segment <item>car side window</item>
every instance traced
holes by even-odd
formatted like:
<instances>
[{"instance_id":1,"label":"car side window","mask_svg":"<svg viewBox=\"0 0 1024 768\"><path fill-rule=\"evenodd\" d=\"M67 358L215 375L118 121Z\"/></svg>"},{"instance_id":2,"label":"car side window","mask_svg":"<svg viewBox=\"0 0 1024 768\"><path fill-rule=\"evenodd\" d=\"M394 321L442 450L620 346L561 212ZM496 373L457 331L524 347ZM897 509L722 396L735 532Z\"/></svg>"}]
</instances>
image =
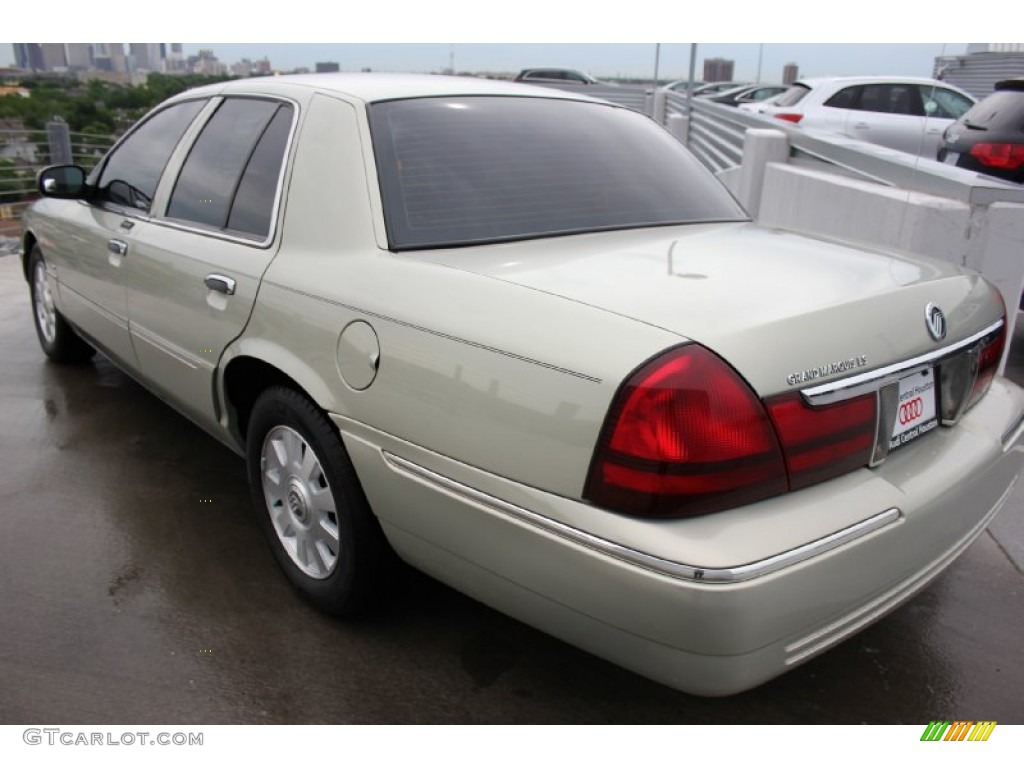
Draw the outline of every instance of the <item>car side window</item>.
<instances>
[{"instance_id":1,"label":"car side window","mask_svg":"<svg viewBox=\"0 0 1024 768\"><path fill-rule=\"evenodd\" d=\"M913 115L920 116L924 114L919 92L916 86L909 84L869 84L862 86L859 101L851 108L857 110L893 114Z\"/></svg>"},{"instance_id":2,"label":"car side window","mask_svg":"<svg viewBox=\"0 0 1024 768\"><path fill-rule=\"evenodd\" d=\"M155 191L168 160L187 128L205 104L205 100L193 100L172 105L149 118L134 131L114 150L105 163L97 183L98 200L149 212Z\"/></svg>"},{"instance_id":3,"label":"car side window","mask_svg":"<svg viewBox=\"0 0 1024 768\"><path fill-rule=\"evenodd\" d=\"M945 88L928 86L921 86L921 97L925 105L925 111L931 117L947 119L958 119L974 105L971 101L959 93Z\"/></svg>"},{"instance_id":4,"label":"car side window","mask_svg":"<svg viewBox=\"0 0 1024 768\"><path fill-rule=\"evenodd\" d=\"M824 102L824 106L841 109L853 109L859 98L859 93L862 86L854 86L842 89L836 93Z\"/></svg>"},{"instance_id":5,"label":"car side window","mask_svg":"<svg viewBox=\"0 0 1024 768\"><path fill-rule=\"evenodd\" d=\"M292 123L293 108L283 103L278 109L253 152L241 179L230 210L227 226L228 230L264 239L270 231L278 183Z\"/></svg>"},{"instance_id":6,"label":"car side window","mask_svg":"<svg viewBox=\"0 0 1024 768\"><path fill-rule=\"evenodd\" d=\"M231 98L222 103L204 128L191 149L175 185L167 211L167 217L219 230L230 229L260 238L267 235L292 114L292 106L274 101L251 98Z\"/></svg>"}]
</instances>

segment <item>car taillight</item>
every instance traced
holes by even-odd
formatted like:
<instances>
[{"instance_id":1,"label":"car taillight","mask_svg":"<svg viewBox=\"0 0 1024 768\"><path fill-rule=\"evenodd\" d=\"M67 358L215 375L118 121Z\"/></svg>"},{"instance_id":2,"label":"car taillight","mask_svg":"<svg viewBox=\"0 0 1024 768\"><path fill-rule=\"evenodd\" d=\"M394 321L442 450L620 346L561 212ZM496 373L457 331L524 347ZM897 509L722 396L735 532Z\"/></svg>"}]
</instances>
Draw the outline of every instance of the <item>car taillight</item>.
<instances>
[{"instance_id":1,"label":"car taillight","mask_svg":"<svg viewBox=\"0 0 1024 768\"><path fill-rule=\"evenodd\" d=\"M874 392L848 400L814 408L806 402L800 393L795 392L768 399L766 403L780 441L785 458L791 491L846 473L869 463L874 449L877 418L877 398Z\"/></svg>"},{"instance_id":2,"label":"car taillight","mask_svg":"<svg viewBox=\"0 0 1024 768\"><path fill-rule=\"evenodd\" d=\"M1002 326L991 339L984 343L980 349L978 357L978 371L966 407L968 409L981 399L988 390L994 378L1003 354L1006 336L1006 322Z\"/></svg>"},{"instance_id":3,"label":"car taillight","mask_svg":"<svg viewBox=\"0 0 1024 768\"><path fill-rule=\"evenodd\" d=\"M619 390L607 417L584 490L584 498L605 508L637 515L668 517L694 516L737 506L785 492L788 488L784 462L774 430L762 403L742 378L720 358L699 345L691 344L668 351L637 370Z\"/></svg>"},{"instance_id":4,"label":"car taillight","mask_svg":"<svg viewBox=\"0 0 1024 768\"><path fill-rule=\"evenodd\" d=\"M799 113L777 113L773 116L778 119L794 123L798 123L802 120L803 114Z\"/></svg>"},{"instance_id":5,"label":"car taillight","mask_svg":"<svg viewBox=\"0 0 1024 768\"><path fill-rule=\"evenodd\" d=\"M989 167L1007 170L1017 170L1024 162L1024 144L980 142L974 145L968 153L982 164Z\"/></svg>"}]
</instances>

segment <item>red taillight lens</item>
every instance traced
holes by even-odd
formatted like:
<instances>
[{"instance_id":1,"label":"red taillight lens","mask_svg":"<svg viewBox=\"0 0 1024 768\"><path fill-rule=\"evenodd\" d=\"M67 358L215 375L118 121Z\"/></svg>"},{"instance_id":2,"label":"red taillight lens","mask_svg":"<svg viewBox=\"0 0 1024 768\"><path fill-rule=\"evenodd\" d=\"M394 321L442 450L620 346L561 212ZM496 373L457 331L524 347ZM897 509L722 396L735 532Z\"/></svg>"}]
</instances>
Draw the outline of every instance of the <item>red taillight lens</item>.
<instances>
[{"instance_id":1,"label":"red taillight lens","mask_svg":"<svg viewBox=\"0 0 1024 768\"><path fill-rule=\"evenodd\" d=\"M977 375L966 407L968 409L981 399L988 390L994 378L1003 354L1006 336L1006 326L1005 322L995 336L981 347L979 354Z\"/></svg>"},{"instance_id":2,"label":"red taillight lens","mask_svg":"<svg viewBox=\"0 0 1024 768\"><path fill-rule=\"evenodd\" d=\"M790 122L795 124L800 122L802 120L803 114L799 113L777 113L773 116L778 119Z\"/></svg>"},{"instance_id":3,"label":"red taillight lens","mask_svg":"<svg viewBox=\"0 0 1024 768\"><path fill-rule=\"evenodd\" d=\"M1017 170L1024 162L1024 144L1000 143L992 143L982 142L974 145L968 153L982 164L989 167L1007 170Z\"/></svg>"},{"instance_id":4,"label":"red taillight lens","mask_svg":"<svg viewBox=\"0 0 1024 768\"><path fill-rule=\"evenodd\" d=\"M791 393L767 400L767 406L781 443L787 466L790 489L795 490L845 473L869 463L874 449L877 418L877 396L873 393L827 406L811 407L799 393Z\"/></svg>"},{"instance_id":5,"label":"red taillight lens","mask_svg":"<svg viewBox=\"0 0 1024 768\"><path fill-rule=\"evenodd\" d=\"M762 403L742 378L722 360L700 345L692 344L670 351L640 368L621 388L608 415L583 493L588 500L603 507L632 514L661 517L698 515L748 503L787 491L785 468L778 443Z\"/></svg>"}]
</instances>

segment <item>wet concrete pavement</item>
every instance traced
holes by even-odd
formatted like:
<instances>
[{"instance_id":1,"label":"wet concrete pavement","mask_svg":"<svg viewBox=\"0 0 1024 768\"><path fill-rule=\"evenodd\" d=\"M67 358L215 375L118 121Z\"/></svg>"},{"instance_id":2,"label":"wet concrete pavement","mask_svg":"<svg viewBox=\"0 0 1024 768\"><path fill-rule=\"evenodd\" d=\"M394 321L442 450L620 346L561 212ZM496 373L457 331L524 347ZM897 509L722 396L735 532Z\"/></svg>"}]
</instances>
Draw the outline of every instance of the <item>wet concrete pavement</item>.
<instances>
[{"instance_id":1,"label":"wet concrete pavement","mask_svg":"<svg viewBox=\"0 0 1024 768\"><path fill-rule=\"evenodd\" d=\"M985 719L1024 724L1024 556L1024 489L1019 488L991 533L984 534L949 571L916 599L858 636L796 670L755 690L727 699L699 699L657 685L520 624L412 571L387 609L354 624L323 617L296 597L278 570L250 512L242 461L99 357L83 368L47 364L32 329L27 289L13 255L0 262L0 723L137 724L256 723L925 723L933 719ZM1023 355L1015 357L1014 375L1024 376Z\"/></svg>"}]
</instances>

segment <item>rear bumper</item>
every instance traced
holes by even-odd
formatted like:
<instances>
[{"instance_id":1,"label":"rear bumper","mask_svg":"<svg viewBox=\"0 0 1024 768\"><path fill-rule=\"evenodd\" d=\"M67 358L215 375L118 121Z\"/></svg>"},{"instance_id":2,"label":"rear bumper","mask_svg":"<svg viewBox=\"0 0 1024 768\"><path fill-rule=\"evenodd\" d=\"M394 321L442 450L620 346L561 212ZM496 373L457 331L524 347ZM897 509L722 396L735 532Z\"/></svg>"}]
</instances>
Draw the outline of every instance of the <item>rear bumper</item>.
<instances>
[{"instance_id":1,"label":"rear bumper","mask_svg":"<svg viewBox=\"0 0 1024 768\"><path fill-rule=\"evenodd\" d=\"M884 465L733 511L685 521L655 521L626 518L491 475L335 416L369 499L396 551L411 564L485 603L567 641L660 682L691 693L722 696L752 687L826 650L898 606L934 579L982 532L1005 501L1021 470L1020 435L1024 393L998 378L989 394L954 429L940 429L890 457Z\"/></svg>"}]
</instances>

